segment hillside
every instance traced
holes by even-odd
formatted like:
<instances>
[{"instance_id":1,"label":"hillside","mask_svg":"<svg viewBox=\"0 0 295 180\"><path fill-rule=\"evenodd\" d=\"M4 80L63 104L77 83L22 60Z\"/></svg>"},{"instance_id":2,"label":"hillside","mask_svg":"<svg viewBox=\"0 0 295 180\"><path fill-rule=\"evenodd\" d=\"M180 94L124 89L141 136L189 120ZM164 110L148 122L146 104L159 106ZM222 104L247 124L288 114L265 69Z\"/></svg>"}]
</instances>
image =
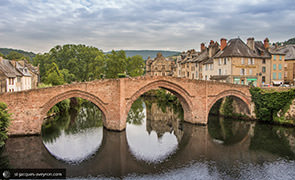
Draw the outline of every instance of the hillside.
<instances>
[{"instance_id":1,"label":"hillside","mask_svg":"<svg viewBox=\"0 0 295 180\"><path fill-rule=\"evenodd\" d=\"M158 52L161 52L163 55L165 57L177 55L182 52L177 51L173 51L159 50L123 50L126 52L126 56L129 57L131 57L137 55L141 55L145 61L150 55L151 58L155 58ZM109 53L108 51L107 53Z\"/></svg>"},{"instance_id":2,"label":"hillside","mask_svg":"<svg viewBox=\"0 0 295 180\"><path fill-rule=\"evenodd\" d=\"M0 48L0 52L4 55L6 56L12 51L14 51L24 55L25 56L29 57L31 61L33 57L35 57L36 54L32 52L29 52L21 50L8 48Z\"/></svg>"}]
</instances>

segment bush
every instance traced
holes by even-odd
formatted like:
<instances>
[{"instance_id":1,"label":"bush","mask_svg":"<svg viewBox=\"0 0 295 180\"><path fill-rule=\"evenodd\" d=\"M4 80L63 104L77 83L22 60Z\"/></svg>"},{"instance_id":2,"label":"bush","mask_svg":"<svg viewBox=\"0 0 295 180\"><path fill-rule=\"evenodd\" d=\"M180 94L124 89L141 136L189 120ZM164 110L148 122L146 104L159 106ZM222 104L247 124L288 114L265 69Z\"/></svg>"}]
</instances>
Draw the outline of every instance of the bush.
<instances>
[{"instance_id":1,"label":"bush","mask_svg":"<svg viewBox=\"0 0 295 180\"><path fill-rule=\"evenodd\" d=\"M9 125L10 119L10 115L7 110L7 105L4 103L0 102L0 147L1 147L5 144L5 140L8 138L7 133L7 129Z\"/></svg>"},{"instance_id":2,"label":"bush","mask_svg":"<svg viewBox=\"0 0 295 180\"><path fill-rule=\"evenodd\" d=\"M278 118L278 113L281 109L283 111L279 114L284 114L288 110L290 105L292 101L295 97L295 89L291 89L287 91L278 92L276 91L269 91L263 90L257 87L250 88L250 92L252 96L252 101L254 102L255 106L255 110L256 116L259 120L273 122Z\"/></svg>"}]
</instances>

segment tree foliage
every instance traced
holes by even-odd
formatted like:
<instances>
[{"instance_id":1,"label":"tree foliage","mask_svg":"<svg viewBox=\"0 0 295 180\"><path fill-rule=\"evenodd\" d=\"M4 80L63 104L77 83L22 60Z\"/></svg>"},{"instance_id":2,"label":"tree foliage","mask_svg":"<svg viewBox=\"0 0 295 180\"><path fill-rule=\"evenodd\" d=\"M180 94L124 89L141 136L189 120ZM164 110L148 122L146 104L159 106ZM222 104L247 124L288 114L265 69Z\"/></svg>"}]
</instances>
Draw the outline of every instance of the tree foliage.
<instances>
[{"instance_id":1,"label":"tree foliage","mask_svg":"<svg viewBox=\"0 0 295 180\"><path fill-rule=\"evenodd\" d=\"M291 89L287 91L283 91L281 92L273 91L267 92L257 87L250 88L250 92L252 96L252 101L254 102L255 106L255 110L256 116L259 120L271 122L274 122L275 120L278 116L278 112L282 109L287 106L289 107L292 101L295 97L295 89Z\"/></svg>"},{"instance_id":2,"label":"tree foliage","mask_svg":"<svg viewBox=\"0 0 295 180\"><path fill-rule=\"evenodd\" d=\"M23 60L24 59L28 60L30 59L26 56L25 56L22 54L15 51L11 51L6 57L7 59L12 60Z\"/></svg>"},{"instance_id":3,"label":"tree foliage","mask_svg":"<svg viewBox=\"0 0 295 180\"><path fill-rule=\"evenodd\" d=\"M8 138L7 133L7 129L9 125L10 119L10 114L8 113L7 106L5 103L0 102L0 147L1 147L5 144L5 140Z\"/></svg>"},{"instance_id":4,"label":"tree foliage","mask_svg":"<svg viewBox=\"0 0 295 180\"><path fill-rule=\"evenodd\" d=\"M44 81L47 84L57 85L61 85L64 84L64 76L60 71L58 67L55 63L52 63L51 67L50 68L46 73L46 77Z\"/></svg>"},{"instance_id":5,"label":"tree foliage","mask_svg":"<svg viewBox=\"0 0 295 180\"><path fill-rule=\"evenodd\" d=\"M125 77L121 75L125 73L125 76L138 76L143 74L144 66L144 61L141 56L136 56L127 58L124 51L113 51L109 54L105 54L100 50L94 47L82 45L75 45L70 44L62 46L56 46L47 53L41 54L37 54L33 60L33 64L36 66L39 65L40 74L41 78L41 82L48 83L55 85L63 83L70 83L74 81L89 81L97 79L106 78L114 78ZM55 71L52 71L52 68L55 69ZM54 80L55 77L58 80ZM55 64L53 68L53 63Z\"/></svg>"}]
</instances>

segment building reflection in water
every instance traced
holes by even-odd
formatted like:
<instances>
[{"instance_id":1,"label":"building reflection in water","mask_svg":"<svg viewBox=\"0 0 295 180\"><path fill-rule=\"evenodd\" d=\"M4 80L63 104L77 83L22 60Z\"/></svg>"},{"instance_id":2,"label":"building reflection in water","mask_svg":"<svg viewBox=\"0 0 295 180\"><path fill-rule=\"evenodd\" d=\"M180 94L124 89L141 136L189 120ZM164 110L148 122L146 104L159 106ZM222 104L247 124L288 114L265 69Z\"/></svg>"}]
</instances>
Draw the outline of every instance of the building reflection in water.
<instances>
[{"instance_id":1,"label":"building reflection in water","mask_svg":"<svg viewBox=\"0 0 295 180\"><path fill-rule=\"evenodd\" d=\"M128 117L127 121L126 134L130 152L136 157L136 159L145 161L151 163L159 163L166 159L177 150L179 141L180 142L183 135L183 131L181 127L181 120L171 107L165 107L165 112L160 108L156 102L144 101L144 98L140 98L135 101L129 113L129 114L133 115Z\"/></svg>"}]
</instances>

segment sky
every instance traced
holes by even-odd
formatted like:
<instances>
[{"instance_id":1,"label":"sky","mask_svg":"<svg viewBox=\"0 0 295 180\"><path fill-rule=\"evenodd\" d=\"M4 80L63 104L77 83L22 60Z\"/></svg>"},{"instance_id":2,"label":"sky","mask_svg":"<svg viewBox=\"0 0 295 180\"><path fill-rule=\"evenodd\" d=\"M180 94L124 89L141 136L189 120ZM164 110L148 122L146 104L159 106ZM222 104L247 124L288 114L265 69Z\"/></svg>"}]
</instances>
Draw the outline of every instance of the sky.
<instances>
[{"instance_id":1,"label":"sky","mask_svg":"<svg viewBox=\"0 0 295 180\"><path fill-rule=\"evenodd\" d=\"M200 43L204 42L207 46L211 39L220 43L221 38L231 39L239 37L245 41L249 37L253 37L257 40L263 41L267 36L271 42L284 41L295 36L295 0L289 0L193 0L126 0L5 0L0 0L0 47L20 49L37 53L47 52L56 45L73 44L83 44L96 47L104 51L115 50L139 50L143 49L160 50L173 50L184 51L190 49L200 50Z\"/></svg>"}]
</instances>

